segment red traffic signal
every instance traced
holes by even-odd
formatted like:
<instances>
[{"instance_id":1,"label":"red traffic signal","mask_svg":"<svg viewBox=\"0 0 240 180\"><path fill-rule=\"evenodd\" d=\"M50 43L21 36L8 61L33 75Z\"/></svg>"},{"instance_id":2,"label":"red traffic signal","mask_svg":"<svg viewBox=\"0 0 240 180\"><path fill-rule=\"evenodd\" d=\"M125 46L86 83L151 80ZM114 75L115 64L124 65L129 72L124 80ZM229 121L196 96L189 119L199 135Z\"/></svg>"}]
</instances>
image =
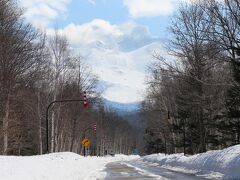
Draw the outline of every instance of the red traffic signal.
<instances>
[{"instance_id":1,"label":"red traffic signal","mask_svg":"<svg viewBox=\"0 0 240 180\"><path fill-rule=\"evenodd\" d=\"M95 123L93 128L94 132L96 132L97 128Z\"/></svg>"},{"instance_id":2,"label":"red traffic signal","mask_svg":"<svg viewBox=\"0 0 240 180\"><path fill-rule=\"evenodd\" d=\"M87 98L86 93L86 91L84 91L83 94L83 101L84 99L83 104L83 108L87 108L88 106Z\"/></svg>"}]
</instances>

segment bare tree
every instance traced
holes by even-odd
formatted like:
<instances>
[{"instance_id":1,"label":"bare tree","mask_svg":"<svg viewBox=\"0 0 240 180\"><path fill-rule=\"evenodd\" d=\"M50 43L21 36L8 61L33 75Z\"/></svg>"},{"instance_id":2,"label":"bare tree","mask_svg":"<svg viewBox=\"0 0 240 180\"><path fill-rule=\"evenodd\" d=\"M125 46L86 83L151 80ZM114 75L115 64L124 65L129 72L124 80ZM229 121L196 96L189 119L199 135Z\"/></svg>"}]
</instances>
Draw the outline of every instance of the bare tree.
<instances>
[{"instance_id":1,"label":"bare tree","mask_svg":"<svg viewBox=\"0 0 240 180\"><path fill-rule=\"evenodd\" d=\"M216 41L212 41L212 39L217 40L213 32L213 27L215 26L216 20L206 12L207 8L203 5L207 2L203 2L195 4L183 4L179 9L177 14L173 17L170 29L172 36L171 40L168 46L169 53L175 58L171 59L165 59L159 53L154 54L154 58L158 61L151 68L151 77L148 81L149 87L145 103L150 110L146 110L151 113L156 108L160 114L165 112L165 118L160 116L158 121L162 123L166 122L166 111L171 111L171 116L169 123L165 123L164 127L172 132L173 146L175 146L179 140L178 135L186 124L190 128L187 128L189 134L192 140L188 140L191 147L191 153L202 152L206 151L207 145L211 140L213 129L212 125L214 118L224 111L224 95L230 84L229 67L226 56L221 47ZM155 122L157 118L149 118Z\"/></svg>"},{"instance_id":2,"label":"bare tree","mask_svg":"<svg viewBox=\"0 0 240 180\"><path fill-rule=\"evenodd\" d=\"M8 137L9 115L11 108L11 98L14 90L19 80L24 76L33 74L33 72L37 70L37 67L41 64L38 60L38 51L42 46L41 44L37 43L38 33L33 29L31 25L24 22L21 17L22 13L18 7L16 1L12 0L0 0L0 19L1 23L0 30L1 34L0 35L1 46L0 51L0 70L1 78L0 80L2 96L4 110L3 125L3 153L7 155L8 147Z\"/></svg>"},{"instance_id":3,"label":"bare tree","mask_svg":"<svg viewBox=\"0 0 240 180\"><path fill-rule=\"evenodd\" d=\"M63 36L59 34L58 30L55 30L55 34L54 36L50 38L49 43L50 49L52 56L53 66L54 72L54 76L53 95L53 101L57 100L57 95L60 94L64 83L65 74L68 69L67 68L69 63L70 57L69 45L67 39ZM55 128L55 124L59 122L55 121L56 117L56 113L57 112L53 111L51 121L51 145L50 152L54 152L54 145L56 142L55 135L57 130ZM57 115L59 115L59 113L61 106L59 106Z\"/></svg>"}]
</instances>

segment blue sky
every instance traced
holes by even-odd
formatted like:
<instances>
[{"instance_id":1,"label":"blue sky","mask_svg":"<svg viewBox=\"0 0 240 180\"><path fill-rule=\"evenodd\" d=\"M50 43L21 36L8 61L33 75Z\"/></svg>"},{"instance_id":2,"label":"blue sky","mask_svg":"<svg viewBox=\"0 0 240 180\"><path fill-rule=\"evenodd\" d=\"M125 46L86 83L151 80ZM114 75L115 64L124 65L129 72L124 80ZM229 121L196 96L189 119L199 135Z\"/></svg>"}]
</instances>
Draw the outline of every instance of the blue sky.
<instances>
[{"instance_id":1,"label":"blue sky","mask_svg":"<svg viewBox=\"0 0 240 180\"><path fill-rule=\"evenodd\" d=\"M46 27L53 27L58 26L59 28L63 28L71 23L80 24L86 23L91 21L94 19L102 19L107 21L113 24L121 24L130 21L146 26L154 36L159 36L164 38L167 33L166 28L169 24L170 17L175 10L179 1L180 0L20 0L20 5L26 8L26 18L35 24L40 24Z\"/></svg>"},{"instance_id":2,"label":"blue sky","mask_svg":"<svg viewBox=\"0 0 240 180\"><path fill-rule=\"evenodd\" d=\"M121 24L128 21L133 21L137 23L148 27L153 36L158 36L163 38L167 34L166 29L169 23L170 18L169 15L165 15L148 17L133 18L128 12L128 8L123 4L122 0L100 0L96 1L78 0L74 0L66 7L69 9L67 17L57 20L58 26L62 28L70 23L81 24L86 23L94 19L103 19L112 23L113 24ZM50 25L55 26L54 20Z\"/></svg>"},{"instance_id":3,"label":"blue sky","mask_svg":"<svg viewBox=\"0 0 240 180\"><path fill-rule=\"evenodd\" d=\"M94 73L99 77L101 88L103 91L103 97L109 100L124 103L135 102L143 100L145 91L147 87L145 82L147 73L147 66L153 61L151 52L156 51L164 55L166 52L162 45L169 36L169 32L165 29L170 25L170 19L176 10L180 0L20 0L20 5L25 8L25 16L28 21L38 28L44 29L50 35L54 33L54 28L58 28L60 33L67 37L71 46L84 57L85 61L91 66ZM183 0L187 2L191 0Z\"/></svg>"}]
</instances>

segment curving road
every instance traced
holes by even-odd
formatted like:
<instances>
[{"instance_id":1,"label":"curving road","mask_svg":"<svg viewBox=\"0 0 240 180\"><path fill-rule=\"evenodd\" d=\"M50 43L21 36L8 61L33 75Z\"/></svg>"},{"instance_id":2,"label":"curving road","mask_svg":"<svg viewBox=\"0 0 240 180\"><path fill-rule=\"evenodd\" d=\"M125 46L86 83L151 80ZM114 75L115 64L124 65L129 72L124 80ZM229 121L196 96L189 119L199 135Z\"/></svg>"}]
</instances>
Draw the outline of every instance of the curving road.
<instances>
[{"instance_id":1,"label":"curving road","mask_svg":"<svg viewBox=\"0 0 240 180\"><path fill-rule=\"evenodd\" d=\"M153 180L157 179L162 180L191 180L195 180L206 179L202 177L198 177L193 174L187 174L176 172L163 168L160 167L153 164L148 163L141 160L135 160L137 161L119 162L111 163L107 164L105 171L107 172L107 174L105 178L105 180L131 180L135 179L148 180Z\"/></svg>"}]
</instances>

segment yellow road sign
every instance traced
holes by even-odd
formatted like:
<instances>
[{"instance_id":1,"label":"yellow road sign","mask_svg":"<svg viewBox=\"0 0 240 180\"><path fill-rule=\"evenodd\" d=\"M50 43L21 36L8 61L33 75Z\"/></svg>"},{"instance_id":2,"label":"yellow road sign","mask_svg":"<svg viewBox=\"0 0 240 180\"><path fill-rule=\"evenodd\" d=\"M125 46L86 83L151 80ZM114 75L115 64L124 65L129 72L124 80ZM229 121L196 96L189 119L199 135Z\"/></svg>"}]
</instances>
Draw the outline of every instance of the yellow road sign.
<instances>
[{"instance_id":1,"label":"yellow road sign","mask_svg":"<svg viewBox=\"0 0 240 180\"><path fill-rule=\"evenodd\" d=\"M84 145L82 146L88 147L90 144L91 143L89 139L85 138L86 139L83 139L81 143Z\"/></svg>"}]
</instances>

